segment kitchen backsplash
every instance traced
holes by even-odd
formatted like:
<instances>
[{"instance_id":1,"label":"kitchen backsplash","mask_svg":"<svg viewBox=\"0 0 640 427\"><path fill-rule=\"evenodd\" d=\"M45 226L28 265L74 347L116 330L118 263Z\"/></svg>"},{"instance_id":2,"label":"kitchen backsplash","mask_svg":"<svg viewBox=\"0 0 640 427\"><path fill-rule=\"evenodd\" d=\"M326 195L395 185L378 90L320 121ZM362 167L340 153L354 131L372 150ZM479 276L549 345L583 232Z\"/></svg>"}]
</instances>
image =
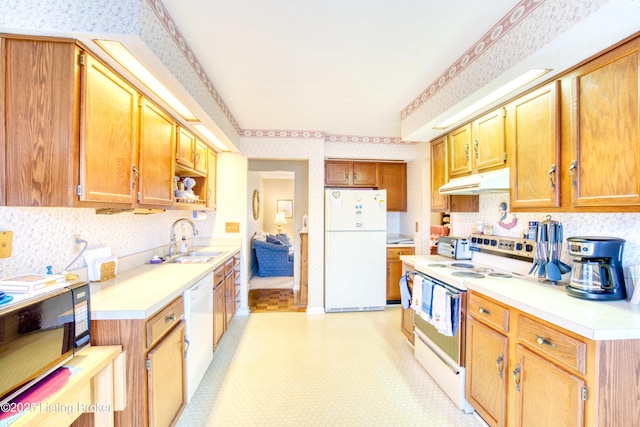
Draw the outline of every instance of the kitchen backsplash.
<instances>
[{"instance_id":1,"label":"kitchen backsplash","mask_svg":"<svg viewBox=\"0 0 640 427\"><path fill-rule=\"evenodd\" d=\"M75 256L73 252L73 235L78 234L87 241L89 248L109 246L115 256L121 257L169 245L171 224L179 218L192 218L192 211L179 210L149 215L136 215L130 212L107 215L96 215L94 209L80 208L32 208L0 207L0 231L8 230L13 232L12 256L8 258L0 258L0 277L9 277L20 274L31 273L45 273L47 264L53 266L53 272L59 272L69 264ZM215 212L207 212L206 219L195 221L201 238L212 236L215 219ZM86 265L82 256L70 269L79 268ZM192 237L191 229L187 226L184 231L188 239ZM183 234L179 225L176 230L176 235L179 240Z\"/></svg>"},{"instance_id":2,"label":"kitchen backsplash","mask_svg":"<svg viewBox=\"0 0 640 427\"><path fill-rule=\"evenodd\" d=\"M551 215L552 219L562 222L564 230L564 238L575 236L605 236L622 238L626 240L623 256L623 262L625 266L640 264L640 213L528 213L515 213L507 212L506 218L502 219L501 203L509 203L508 193L494 193L480 195L480 208L478 213L451 213L452 235L459 236L467 236L473 232L478 221L482 221L486 225L493 226L493 234L507 236L522 236L527 227L529 221L544 221L547 215ZM514 220L514 215L518 223L511 229L502 228L498 223L509 224ZM571 258L564 247L562 257L565 262L570 262Z\"/></svg>"}]
</instances>

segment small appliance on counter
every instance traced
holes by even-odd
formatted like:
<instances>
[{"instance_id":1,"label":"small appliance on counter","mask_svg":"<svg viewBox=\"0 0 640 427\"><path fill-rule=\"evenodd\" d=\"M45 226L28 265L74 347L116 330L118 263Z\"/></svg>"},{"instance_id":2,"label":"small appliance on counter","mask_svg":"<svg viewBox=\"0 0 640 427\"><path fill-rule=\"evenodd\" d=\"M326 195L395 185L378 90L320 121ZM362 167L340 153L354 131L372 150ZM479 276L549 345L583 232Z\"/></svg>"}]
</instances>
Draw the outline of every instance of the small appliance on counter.
<instances>
[{"instance_id":1,"label":"small appliance on counter","mask_svg":"<svg viewBox=\"0 0 640 427\"><path fill-rule=\"evenodd\" d=\"M438 255L459 260L469 260L472 258L470 242L469 239L450 236L438 236L437 253Z\"/></svg>"},{"instance_id":2,"label":"small appliance on counter","mask_svg":"<svg viewBox=\"0 0 640 427\"><path fill-rule=\"evenodd\" d=\"M626 294L622 262L622 256L625 239L611 237L571 237L567 239L569 254L577 258L573 264L570 276L570 281L566 288L567 293L571 296L594 300L617 300L626 298Z\"/></svg>"}]
</instances>

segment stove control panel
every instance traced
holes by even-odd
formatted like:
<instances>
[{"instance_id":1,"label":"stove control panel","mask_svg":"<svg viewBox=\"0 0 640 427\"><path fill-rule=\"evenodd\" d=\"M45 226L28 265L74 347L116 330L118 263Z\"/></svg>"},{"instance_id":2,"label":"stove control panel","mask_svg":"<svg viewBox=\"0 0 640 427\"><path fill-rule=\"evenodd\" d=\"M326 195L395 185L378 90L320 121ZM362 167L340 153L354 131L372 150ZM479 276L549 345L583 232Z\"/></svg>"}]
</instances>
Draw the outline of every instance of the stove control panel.
<instances>
[{"instance_id":1,"label":"stove control panel","mask_svg":"<svg viewBox=\"0 0 640 427\"><path fill-rule=\"evenodd\" d=\"M535 241L527 239L514 237L499 236L479 234L472 234L470 238L471 243L470 247L472 251L491 252L497 252L501 254L508 254L522 258L533 259L536 245Z\"/></svg>"}]
</instances>

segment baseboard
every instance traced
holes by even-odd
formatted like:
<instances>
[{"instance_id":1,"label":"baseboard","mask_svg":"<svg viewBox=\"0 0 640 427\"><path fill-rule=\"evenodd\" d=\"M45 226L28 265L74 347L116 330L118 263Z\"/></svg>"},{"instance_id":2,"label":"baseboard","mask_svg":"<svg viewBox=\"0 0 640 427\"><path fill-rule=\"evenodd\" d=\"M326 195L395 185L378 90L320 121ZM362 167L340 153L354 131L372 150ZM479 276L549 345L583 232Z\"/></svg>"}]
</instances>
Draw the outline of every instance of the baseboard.
<instances>
[{"instance_id":1,"label":"baseboard","mask_svg":"<svg viewBox=\"0 0 640 427\"><path fill-rule=\"evenodd\" d=\"M307 307L306 311L307 315L314 315L321 314L325 314L325 311L323 307Z\"/></svg>"}]
</instances>

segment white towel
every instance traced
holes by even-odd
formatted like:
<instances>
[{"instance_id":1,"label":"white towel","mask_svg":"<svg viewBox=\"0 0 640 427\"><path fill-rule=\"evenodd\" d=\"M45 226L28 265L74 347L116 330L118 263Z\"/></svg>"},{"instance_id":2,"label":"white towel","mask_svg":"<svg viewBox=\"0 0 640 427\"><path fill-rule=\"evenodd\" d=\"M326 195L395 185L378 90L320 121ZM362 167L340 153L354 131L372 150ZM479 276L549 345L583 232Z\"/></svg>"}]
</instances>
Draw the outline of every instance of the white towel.
<instances>
[{"instance_id":1,"label":"white towel","mask_svg":"<svg viewBox=\"0 0 640 427\"><path fill-rule=\"evenodd\" d=\"M447 336L454 336L452 317L455 313L452 313L452 301L451 296L447 290L442 286L436 285L433 289L432 316L431 322L438 332Z\"/></svg>"},{"instance_id":2,"label":"white towel","mask_svg":"<svg viewBox=\"0 0 640 427\"><path fill-rule=\"evenodd\" d=\"M413 282L412 301L411 306L416 313L420 314L422 310L422 281L423 281L422 277L416 274L414 277Z\"/></svg>"}]
</instances>

